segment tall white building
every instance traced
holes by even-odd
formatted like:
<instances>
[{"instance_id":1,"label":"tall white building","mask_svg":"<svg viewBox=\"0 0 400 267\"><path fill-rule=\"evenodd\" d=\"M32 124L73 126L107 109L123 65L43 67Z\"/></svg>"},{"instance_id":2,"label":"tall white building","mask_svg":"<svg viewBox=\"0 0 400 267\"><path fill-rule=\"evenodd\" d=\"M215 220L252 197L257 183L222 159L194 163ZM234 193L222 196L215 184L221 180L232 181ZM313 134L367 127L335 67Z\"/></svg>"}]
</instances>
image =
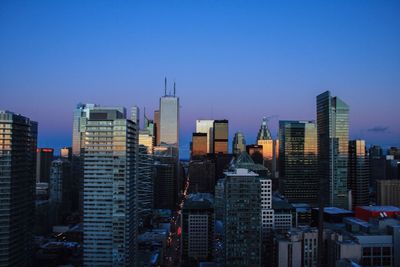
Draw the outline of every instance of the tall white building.
<instances>
[{"instance_id":1,"label":"tall white building","mask_svg":"<svg viewBox=\"0 0 400 267\"><path fill-rule=\"evenodd\" d=\"M274 227L274 211L272 208L272 180L270 179L266 179L262 178L261 180L260 178L261 188L261 209L262 229L263 237L267 237L268 235Z\"/></svg>"},{"instance_id":2,"label":"tall white building","mask_svg":"<svg viewBox=\"0 0 400 267\"><path fill-rule=\"evenodd\" d=\"M160 98L160 143L162 143L175 146L175 147L179 147L179 98L175 96L175 83L174 86L174 94L167 94L165 87L165 95Z\"/></svg>"},{"instance_id":3,"label":"tall white building","mask_svg":"<svg viewBox=\"0 0 400 267\"><path fill-rule=\"evenodd\" d=\"M136 181L137 157L138 153L136 125L117 109L101 108L89 111L89 116L85 124L83 154L83 258L84 266L133 266L135 262L136 240L136 196Z\"/></svg>"}]
</instances>

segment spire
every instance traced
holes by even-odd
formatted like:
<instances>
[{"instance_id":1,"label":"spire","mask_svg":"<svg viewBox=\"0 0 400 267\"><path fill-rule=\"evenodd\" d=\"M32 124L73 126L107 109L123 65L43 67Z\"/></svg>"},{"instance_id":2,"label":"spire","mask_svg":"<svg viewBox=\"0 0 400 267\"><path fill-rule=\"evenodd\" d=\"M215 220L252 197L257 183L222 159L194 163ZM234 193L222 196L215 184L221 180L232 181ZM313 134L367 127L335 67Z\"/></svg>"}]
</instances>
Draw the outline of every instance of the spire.
<instances>
[{"instance_id":1,"label":"spire","mask_svg":"<svg viewBox=\"0 0 400 267\"><path fill-rule=\"evenodd\" d=\"M263 117L262 123L257 136L257 140L271 140L272 138L270 131L267 125L268 119L267 117Z\"/></svg>"},{"instance_id":2,"label":"spire","mask_svg":"<svg viewBox=\"0 0 400 267\"><path fill-rule=\"evenodd\" d=\"M165 92L164 96L168 95L167 94L167 79L165 76Z\"/></svg>"},{"instance_id":3,"label":"spire","mask_svg":"<svg viewBox=\"0 0 400 267\"><path fill-rule=\"evenodd\" d=\"M176 82L174 80L174 98L176 94Z\"/></svg>"}]
</instances>

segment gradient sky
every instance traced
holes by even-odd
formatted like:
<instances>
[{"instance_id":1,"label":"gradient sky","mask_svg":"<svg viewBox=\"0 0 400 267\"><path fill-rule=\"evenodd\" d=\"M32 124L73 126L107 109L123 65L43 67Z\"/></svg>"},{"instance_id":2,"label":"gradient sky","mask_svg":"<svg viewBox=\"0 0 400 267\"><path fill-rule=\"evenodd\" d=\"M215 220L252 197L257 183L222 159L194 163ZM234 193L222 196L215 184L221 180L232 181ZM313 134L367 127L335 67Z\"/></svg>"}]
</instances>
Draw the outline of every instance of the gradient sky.
<instances>
[{"instance_id":1,"label":"gradient sky","mask_svg":"<svg viewBox=\"0 0 400 267\"><path fill-rule=\"evenodd\" d=\"M315 119L315 96L327 89L350 105L350 138L364 138L370 144L380 144L384 146L400 146L400 1L146 1L35 1L1 0L0 5L0 108L23 114L39 122L39 145L58 148L71 145L72 111L78 102L98 103L102 105L145 106L149 114L158 107L159 96L163 94L164 75L168 77L170 89L175 78L181 103L181 138L182 156L188 155L190 135L198 118L225 118L230 120L230 135L239 130L243 131L248 143L253 143L263 116L274 116L269 123L275 137L279 120Z\"/></svg>"}]
</instances>

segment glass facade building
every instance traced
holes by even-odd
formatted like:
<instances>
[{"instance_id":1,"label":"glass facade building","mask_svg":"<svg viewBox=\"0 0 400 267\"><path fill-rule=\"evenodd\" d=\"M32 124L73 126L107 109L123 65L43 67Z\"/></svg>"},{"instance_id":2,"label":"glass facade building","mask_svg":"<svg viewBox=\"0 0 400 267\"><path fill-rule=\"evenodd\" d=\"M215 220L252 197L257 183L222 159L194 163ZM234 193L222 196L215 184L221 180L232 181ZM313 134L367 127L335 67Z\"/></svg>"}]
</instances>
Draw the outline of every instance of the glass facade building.
<instances>
[{"instance_id":1,"label":"glass facade building","mask_svg":"<svg viewBox=\"0 0 400 267\"><path fill-rule=\"evenodd\" d=\"M33 239L32 233L34 220L35 200L35 178L37 135L37 123L32 121L28 118L8 111L0 111L0 154L0 259L0 266L30 266Z\"/></svg>"},{"instance_id":2,"label":"glass facade building","mask_svg":"<svg viewBox=\"0 0 400 267\"><path fill-rule=\"evenodd\" d=\"M348 171L348 189L351 190L351 201L353 209L357 206L369 206L369 158L366 149L365 140L350 140L349 143Z\"/></svg>"},{"instance_id":3,"label":"glass facade building","mask_svg":"<svg viewBox=\"0 0 400 267\"><path fill-rule=\"evenodd\" d=\"M204 156L207 154L208 148L208 141L207 143L208 137L206 133L193 133L192 136L191 153L191 157Z\"/></svg>"},{"instance_id":4,"label":"glass facade building","mask_svg":"<svg viewBox=\"0 0 400 267\"><path fill-rule=\"evenodd\" d=\"M348 152L349 130L349 106L338 97L333 97L329 91L327 91L317 96L317 124L318 146L319 174L322 184L321 194L324 198L324 202L326 206L333 206L341 208L348 208L348 191L347 187L348 167Z\"/></svg>"},{"instance_id":5,"label":"glass facade building","mask_svg":"<svg viewBox=\"0 0 400 267\"><path fill-rule=\"evenodd\" d=\"M174 96L167 95L160 98L160 144L172 145L179 148L179 98Z\"/></svg>"},{"instance_id":6,"label":"glass facade building","mask_svg":"<svg viewBox=\"0 0 400 267\"><path fill-rule=\"evenodd\" d=\"M228 139L229 133L228 120L215 120L213 126L213 143L214 153L218 154L219 153L228 154Z\"/></svg>"},{"instance_id":7,"label":"glass facade building","mask_svg":"<svg viewBox=\"0 0 400 267\"><path fill-rule=\"evenodd\" d=\"M214 120L196 120L196 133L206 133L207 135L207 153L213 153L213 128Z\"/></svg>"},{"instance_id":8,"label":"glass facade building","mask_svg":"<svg viewBox=\"0 0 400 267\"><path fill-rule=\"evenodd\" d=\"M279 151L280 157L279 166L279 170L281 182L281 191L286 198L292 203L305 203L317 205L318 201L319 183L317 153L317 128L315 122L311 121L279 121L279 136L280 144Z\"/></svg>"},{"instance_id":9,"label":"glass facade building","mask_svg":"<svg viewBox=\"0 0 400 267\"><path fill-rule=\"evenodd\" d=\"M232 153L235 155L239 155L243 152L246 151L246 143L245 139L244 134L240 132L236 132L232 143Z\"/></svg>"}]
</instances>

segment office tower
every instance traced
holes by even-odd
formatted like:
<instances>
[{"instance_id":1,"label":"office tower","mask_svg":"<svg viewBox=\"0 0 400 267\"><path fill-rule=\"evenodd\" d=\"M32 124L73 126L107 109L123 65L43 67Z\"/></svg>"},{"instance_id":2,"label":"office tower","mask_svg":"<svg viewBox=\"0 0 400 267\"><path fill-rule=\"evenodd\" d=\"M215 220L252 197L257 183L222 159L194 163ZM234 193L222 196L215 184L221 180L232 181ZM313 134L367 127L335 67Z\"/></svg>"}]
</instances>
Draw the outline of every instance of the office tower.
<instances>
[{"instance_id":1,"label":"office tower","mask_svg":"<svg viewBox=\"0 0 400 267\"><path fill-rule=\"evenodd\" d=\"M165 146L158 146L154 148L154 165L155 169L154 192L154 207L157 209L169 209L174 210L176 205L176 200L178 192L177 177L178 168L177 159L177 151L176 147L164 145Z\"/></svg>"},{"instance_id":2,"label":"office tower","mask_svg":"<svg viewBox=\"0 0 400 267\"><path fill-rule=\"evenodd\" d=\"M139 107L135 105L131 109L131 118L130 118L132 121L133 122L137 125L138 129L140 129L140 111Z\"/></svg>"},{"instance_id":3,"label":"office tower","mask_svg":"<svg viewBox=\"0 0 400 267\"><path fill-rule=\"evenodd\" d=\"M213 257L214 241L214 206L213 208L214 200L213 195L208 193L198 193L189 195L183 206L182 213L182 266L198 266L199 262L206 261L211 261Z\"/></svg>"},{"instance_id":4,"label":"office tower","mask_svg":"<svg viewBox=\"0 0 400 267\"><path fill-rule=\"evenodd\" d=\"M191 153L191 157L194 158L204 156L207 154L207 138L208 140L207 134L203 133L193 133L192 136Z\"/></svg>"},{"instance_id":5,"label":"office tower","mask_svg":"<svg viewBox=\"0 0 400 267\"><path fill-rule=\"evenodd\" d=\"M69 161L73 160L72 159L72 147L64 147L60 149L60 157Z\"/></svg>"},{"instance_id":6,"label":"office tower","mask_svg":"<svg viewBox=\"0 0 400 267\"><path fill-rule=\"evenodd\" d=\"M73 129L72 146L72 150L73 156L79 157L81 154L81 149L83 145L82 142L83 137L82 136L82 132L84 132L84 126L86 122L86 121L89 117L89 111L98 106L94 104L83 104L79 103L73 113Z\"/></svg>"},{"instance_id":7,"label":"office tower","mask_svg":"<svg viewBox=\"0 0 400 267\"><path fill-rule=\"evenodd\" d=\"M368 152L369 156L370 174L370 186L376 190L376 184L377 180L384 179L386 179L386 163L382 148L378 145L374 145L369 148Z\"/></svg>"},{"instance_id":8,"label":"office tower","mask_svg":"<svg viewBox=\"0 0 400 267\"><path fill-rule=\"evenodd\" d=\"M238 155L245 151L246 151L246 143L244 135L240 132L236 132L234 136L234 138L232 144L232 152L234 155Z\"/></svg>"},{"instance_id":9,"label":"office tower","mask_svg":"<svg viewBox=\"0 0 400 267\"><path fill-rule=\"evenodd\" d=\"M146 130L148 131L150 135L154 137L153 146L157 145L156 144L155 135L155 125L153 120L149 119L146 115L145 110L144 111L144 130Z\"/></svg>"},{"instance_id":10,"label":"office tower","mask_svg":"<svg viewBox=\"0 0 400 267\"><path fill-rule=\"evenodd\" d=\"M347 208L348 204L347 176L348 150L349 122L349 106L337 97L332 97L329 90L317 96L316 100L317 108L317 128L318 150L318 172L320 180L319 207L322 210L324 206L332 206L342 208ZM319 213L319 235L318 244L323 244L323 212ZM322 266L324 258L324 247L320 245L318 252L318 266Z\"/></svg>"},{"instance_id":11,"label":"office tower","mask_svg":"<svg viewBox=\"0 0 400 267\"><path fill-rule=\"evenodd\" d=\"M213 153L213 130L214 120L196 120L196 133L203 133L207 134L207 153Z\"/></svg>"},{"instance_id":12,"label":"office tower","mask_svg":"<svg viewBox=\"0 0 400 267\"><path fill-rule=\"evenodd\" d=\"M259 175L246 169L238 168L226 173L224 188L225 188L225 201L224 224L225 234L224 238L225 252L225 266L261 266L261 204L261 187Z\"/></svg>"},{"instance_id":13,"label":"office tower","mask_svg":"<svg viewBox=\"0 0 400 267\"><path fill-rule=\"evenodd\" d=\"M397 147L390 147L388 151L388 155L391 155L395 158L393 159L400 160L400 149Z\"/></svg>"},{"instance_id":14,"label":"office tower","mask_svg":"<svg viewBox=\"0 0 400 267\"><path fill-rule=\"evenodd\" d=\"M318 146L319 168L320 166L319 174L324 184L321 194L325 199L325 205L338 207L347 208L348 204L347 196L348 194L347 183L348 169L348 147L349 125L349 108L347 104L343 102L340 98L331 96L331 92L327 91L317 96L317 124Z\"/></svg>"},{"instance_id":15,"label":"office tower","mask_svg":"<svg viewBox=\"0 0 400 267\"><path fill-rule=\"evenodd\" d=\"M378 180L377 183L377 204L380 205L387 205L396 206L400 207L400 180Z\"/></svg>"},{"instance_id":16,"label":"office tower","mask_svg":"<svg viewBox=\"0 0 400 267\"><path fill-rule=\"evenodd\" d=\"M351 206L353 209L357 206L369 205L369 160L364 140L350 140L349 143L348 171L348 177L347 181L348 185L348 189L351 190Z\"/></svg>"},{"instance_id":17,"label":"office tower","mask_svg":"<svg viewBox=\"0 0 400 267\"><path fill-rule=\"evenodd\" d=\"M223 177L216 182L215 187L214 193L215 197L214 206L215 216L215 220L217 220L222 221L224 217L225 207L225 195L224 190L225 180Z\"/></svg>"},{"instance_id":18,"label":"office tower","mask_svg":"<svg viewBox=\"0 0 400 267\"><path fill-rule=\"evenodd\" d=\"M259 145L247 145L246 148L246 152L248 153L255 163L259 164L263 164L263 146Z\"/></svg>"},{"instance_id":19,"label":"office tower","mask_svg":"<svg viewBox=\"0 0 400 267\"><path fill-rule=\"evenodd\" d=\"M313 121L279 121L279 138L280 142L279 153L280 157L279 164L279 171L281 183L281 193L292 203L306 203L316 205L318 201L319 184L317 154L317 127Z\"/></svg>"},{"instance_id":20,"label":"office tower","mask_svg":"<svg viewBox=\"0 0 400 267\"><path fill-rule=\"evenodd\" d=\"M157 110L155 111L154 112L154 133L156 142L155 145L158 146L160 145L160 112L161 111Z\"/></svg>"},{"instance_id":21,"label":"office tower","mask_svg":"<svg viewBox=\"0 0 400 267\"><path fill-rule=\"evenodd\" d=\"M34 217L35 199L35 178L37 134L37 123L23 116L7 111L0 111L0 140L0 216L1 220L0 225L0 266L30 266L31 254L33 237L32 234Z\"/></svg>"},{"instance_id":22,"label":"office tower","mask_svg":"<svg viewBox=\"0 0 400 267\"><path fill-rule=\"evenodd\" d=\"M139 147L138 168L137 183L137 191L138 213L139 217L142 222L152 214L153 206L153 167L154 162L152 152L149 152L147 145L140 144Z\"/></svg>"},{"instance_id":23,"label":"office tower","mask_svg":"<svg viewBox=\"0 0 400 267\"><path fill-rule=\"evenodd\" d=\"M175 84L174 82L174 90L173 94L171 93L167 94L167 89L165 86L165 95L160 98L160 143L174 146L178 148L179 146L179 99L176 95Z\"/></svg>"},{"instance_id":24,"label":"office tower","mask_svg":"<svg viewBox=\"0 0 400 267\"><path fill-rule=\"evenodd\" d=\"M228 154L228 137L229 135L228 120L215 120L213 124L213 145L214 153L218 154L219 153Z\"/></svg>"},{"instance_id":25,"label":"office tower","mask_svg":"<svg viewBox=\"0 0 400 267\"><path fill-rule=\"evenodd\" d=\"M190 177L190 181L188 189L189 193L203 192L204 193L208 192L209 193L213 193L215 184L215 163L208 159L204 159L198 160L190 160L188 168L188 177Z\"/></svg>"},{"instance_id":26,"label":"office tower","mask_svg":"<svg viewBox=\"0 0 400 267\"><path fill-rule=\"evenodd\" d=\"M272 178L278 178L279 176L278 168L277 163L278 165L279 151L279 140L273 140L269 129L267 124L268 118L264 117L257 136L257 144L263 147L262 153L264 160L264 166L268 168L272 173Z\"/></svg>"},{"instance_id":27,"label":"office tower","mask_svg":"<svg viewBox=\"0 0 400 267\"><path fill-rule=\"evenodd\" d=\"M83 144L83 168L84 172L83 193L83 258L84 266L131 266L135 263L137 215L136 194L136 178L138 146L137 126L130 120L126 120L126 115L118 108L98 108L89 112L89 117L85 124Z\"/></svg>"},{"instance_id":28,"label":"office tower","mask_svg":"<svg viewBox=\"0 0 400 267\"><path fill-rule=\"evenodd\" d=\"M150 133L148 129L144 129L146 130L139 130L139 144L145 146L146 146L148 155L149 154L153 154L154 136Z\"/></svg>"},{"instance_id":29,"label":"office tower","mask_svg":"<svg viewBox=\"0 0 400 267\"><path fill-rule=\"evenodd\" d=\"M50 177L49 188L49 198L50 202L54 208L55 218L56 216L57 223L61 223L61 219L71 211L72 204L70 198L72 191L72 185L71 181L72 177L72 170L70 161L61 157L60 159L54 160L51 165Z\"/></svg>"},{"instance_id":30,"label":"office tower","mask_svg":"<svg viewBox=\"0 0 400 267\"><path fill-rule=\"evenodd\" d=\"M53 156L54 150L51 148L37 148L37 154L36 158L37 162L36 163L36 181L39 182L44 182L48 183L49 181L51 164L53 160Z\"/></svg>"}]
</instances>

